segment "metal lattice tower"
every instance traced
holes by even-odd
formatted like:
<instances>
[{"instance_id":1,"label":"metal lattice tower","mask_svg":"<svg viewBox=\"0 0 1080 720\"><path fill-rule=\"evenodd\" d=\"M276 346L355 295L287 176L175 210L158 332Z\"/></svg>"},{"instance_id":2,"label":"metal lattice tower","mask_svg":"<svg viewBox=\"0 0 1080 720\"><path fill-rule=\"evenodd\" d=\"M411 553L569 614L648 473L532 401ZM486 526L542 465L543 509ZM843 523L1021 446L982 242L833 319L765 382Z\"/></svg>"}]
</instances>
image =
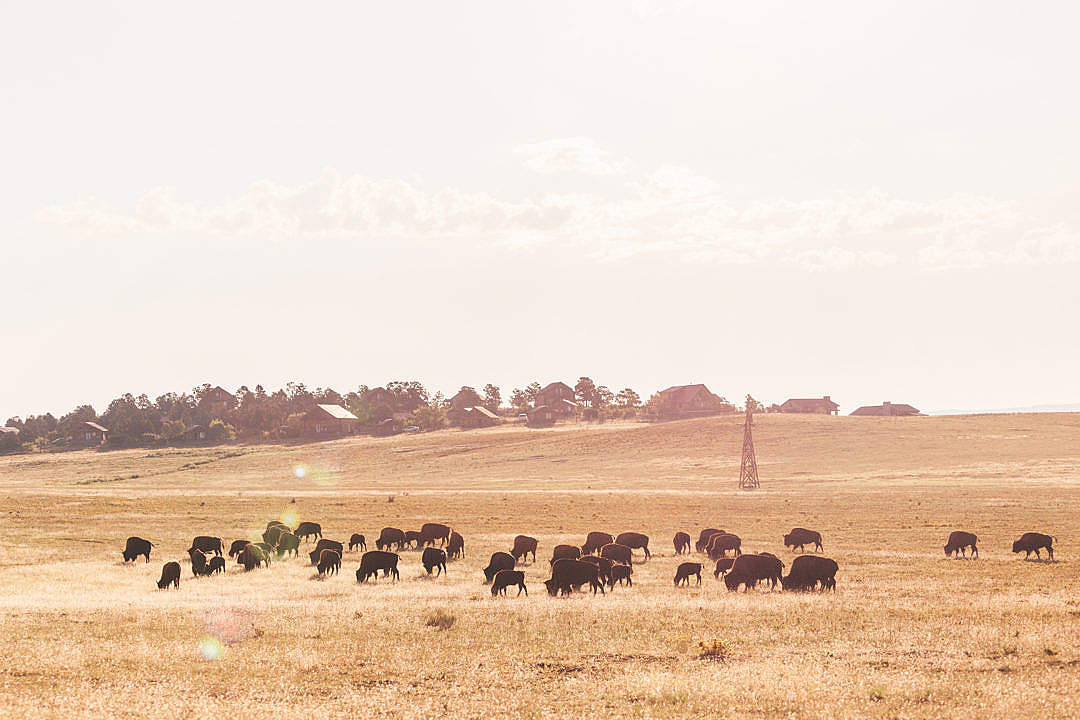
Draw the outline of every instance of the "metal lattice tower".
<instances>
[{"instance_id":1,"label":"metal lattice tower","mask_svg":"<svg viewBox=\"0 0 1080 720\"><path fill-rule=\"evenodd\" d=\"M760 485L758 475L752 432L752 407L748 401L746 409L739 488L749 490L757 489Z\"/></svg>"}]
</instances>

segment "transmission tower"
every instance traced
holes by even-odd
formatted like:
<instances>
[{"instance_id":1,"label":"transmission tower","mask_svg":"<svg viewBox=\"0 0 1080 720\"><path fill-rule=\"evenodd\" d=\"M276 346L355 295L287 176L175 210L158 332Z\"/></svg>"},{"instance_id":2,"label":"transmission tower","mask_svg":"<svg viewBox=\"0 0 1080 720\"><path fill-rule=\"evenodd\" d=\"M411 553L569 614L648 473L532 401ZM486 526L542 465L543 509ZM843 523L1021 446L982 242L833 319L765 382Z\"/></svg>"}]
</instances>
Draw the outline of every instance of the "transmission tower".
<instances>
[{"instance_id":1,"label":"transmission tower","mask_svg":"<svg viewBox=\"0 0 1080 720\"><path fill-rule=\"evenodd\" d=\"M759 481L752 432L752 407L748 401L746 409L739 487L740 489L751 490L759 488Z\"/></svg>"}]
</instances>

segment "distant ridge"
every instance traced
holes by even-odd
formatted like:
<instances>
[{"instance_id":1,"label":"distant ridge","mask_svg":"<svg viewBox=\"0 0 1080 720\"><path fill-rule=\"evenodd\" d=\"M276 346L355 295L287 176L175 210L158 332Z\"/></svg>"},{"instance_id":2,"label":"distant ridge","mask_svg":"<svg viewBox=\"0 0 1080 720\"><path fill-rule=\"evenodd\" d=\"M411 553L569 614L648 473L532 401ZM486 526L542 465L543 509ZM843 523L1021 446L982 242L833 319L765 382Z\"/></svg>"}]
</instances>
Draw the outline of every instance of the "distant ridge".
<instances>
[{"instance_id":1,"label":"distant ridge","mask_svg":"<svg viewBox=\"0 0 1080 720\"><path fill-rule=\"evenodd\" d=\"M944 410L930 411L930 415L984 414L1032 413L1057 413L1080 412L1080 402L1071 404L1037 405L1009 408L966 410Z\"/></svg>"}]
</instances>

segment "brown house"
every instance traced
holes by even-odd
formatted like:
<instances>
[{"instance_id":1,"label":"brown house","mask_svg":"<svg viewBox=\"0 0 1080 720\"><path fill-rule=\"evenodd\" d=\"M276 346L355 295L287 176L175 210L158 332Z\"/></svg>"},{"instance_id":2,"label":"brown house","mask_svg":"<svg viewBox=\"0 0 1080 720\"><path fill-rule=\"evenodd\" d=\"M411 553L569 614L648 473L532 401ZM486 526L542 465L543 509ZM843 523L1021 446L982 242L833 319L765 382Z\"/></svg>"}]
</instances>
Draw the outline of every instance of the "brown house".
<instances>
[{"instance_id":1,"label":"brown house","mask_svg":"<svg viewBox=\"0 0 1080 720\"><path fill-rule=\"evenodd\" d=\"M196 424L185 429L181 436L181 439L186 442L203 442L207 440L207 430L204 426Z\"/></svg>"},{"instance_id":2,"label":"brown house","mask_svg":"<svg viewBox=\"0 0 1080 720\"><path fill-rule=\"evenodd\" d=\"M236 404L236 397L231 393L219 386L215 386L202 395L198 403L198 407L203 408L207 408L217 406L222 406L229 409L235 408Z\"/></svg>"},{"instance_id":3,"label":"brown house","mask_svg":"<svg viewBox=\"0 0 1080 720\"><path fill-rule=\"evenodd\" d=\"M70 444L74 446L89 446L102 445L106 443L108 435L108 429L94 422L89 421L85 421L75 425L71 433L70 440Z\"/></svg>"},{"instance_id":4,"label":"brown house","mask_svg":"<svg viewBox=\"0 0 1080 720\"><path fill-rule=\"evenodd\" d=\"M326 404L318 404L305 414L305 424L307 432L314 435L329 437L349 435L355 433L359 424L359 419L348 410L340 405Z\"/></svg>"},{"instance_id":5,"label":"brown house","mask_svg":"<svg viewBox=\"0 0 1080 720\"><path fill-rule=\"evenodd\" d=\"M557 417L561 417L573 414L578 411L574 390L566 384L561 382L553 382L541 389L537 394L533 403L534 409L545 407Z\"/></svg>"},{"instance_id":6,"label":"brown house","mask_svg":"<svg viewBox=\"0 0 1080 720\"><path fill-rule=\"evenodd\" d=\"M482 406L471 406L473 407L464 408L459 415L456 424L463 428L469 428L488 427L499 423L499 416Z\"/></svg>"},{"instance_id":7,"label":"brown house","mask_svg":"<svg viewBox=\"0 0 1080 720\"><path fill-rule=\"evenodd\" d=\"M920 411L912 406L907 404L896 404L889 402L885 402L877 406L864 406L857 409L850 414L853 416L894 416L901 417L922 415Z\"/></svg>"},{"instance_id":8,"label":"brown house","mask_svg":"<svg viewBox=\"0 0 1080 720\"><path fill-rule=\"evenodd\" d=\"M674 386L658 392L658 414L661 419L679 419L697 417L719 414L724 408L724 402L703 384Z\"/></svg>"},{"instance_id":9,"label":"brown house","mask_svg":"<svg viewBox=\"0 0 1080 720\"><path fill-rule=\"evenodd\" d=\"M824 396L821 398L795 398L786 400L780 407L780 412L787 413L822 414L833 415L838 414L839 406L831 400L830 396Z\"/></svg>"},{"instance_id":10,"label":"brown house","mask_svg":"<svg viewBox=\"0 0 1080 720\"><path fill-rule=\"evenodd\" d=\"M545 405L526 410L527 425L534 427L543 427L553 425L557 418L557 413Z\"/></svg>"}]
</instances>

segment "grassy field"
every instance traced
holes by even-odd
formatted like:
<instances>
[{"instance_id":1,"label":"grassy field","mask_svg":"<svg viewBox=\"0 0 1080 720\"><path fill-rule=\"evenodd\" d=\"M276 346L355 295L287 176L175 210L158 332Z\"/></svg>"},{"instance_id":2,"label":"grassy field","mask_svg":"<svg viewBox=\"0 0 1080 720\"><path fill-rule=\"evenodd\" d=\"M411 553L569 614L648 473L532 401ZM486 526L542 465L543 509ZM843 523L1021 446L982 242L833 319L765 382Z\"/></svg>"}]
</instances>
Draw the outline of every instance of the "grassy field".
<instances>
[{"instance_id":1,"label":"grassy field","mask_svg":"<svg viewBox=\"0 0 1080 720\"><path fill-rule=\"evenodd\" d=\"M0 544L0 704L8 717L513 718L587 717L1044 718L1080 717L1080 577L1075 538L1080 537L1080 416L1063 414L910 418L759 416L756 435L763 489L752 494L736 491L742 418L716 418L657 425L564 426L537 432L518 427L306 445L63 453L0 458L3 540ZM445 521L464 535L467 556L434 581L424 576L417 552L403 552L401 582L355 583L359 553L346 553L341 574L320 582L304 557L245 574L230 562L227 576L193 579L184 552L195 534L247 538L281 517L320 521L328 538L343 540L360 531L372 541L385 524L415 530L425 521ZM674 589L673 534L711 526L739 533L746 551L770 550L791 564L781 536L794 525L817 529L840 569L836 594L730 593L708 573L701 588ZM552 546L561 542L581 543L589 530L645 532L655 556L635 566L635 586L602 596L550 599L543 591ZM526 568L530 597L492 599L480 571L492 551L507 549L518 532L540 538L539 562ZM1011 541L1029 529L1054 534L1058 563L1025 562L1009 552ZM980 535L980 561L946 560L941 546L952 529L967 529ZM150 564L122 564L119 551L129 534L157 543ZM184 559L180 591L155 589L163 561ZM438 611L454 617L446 630L426 624ZM716 641L723 657L703 657L699 645Z\"/></svg>"}]
</instances>

